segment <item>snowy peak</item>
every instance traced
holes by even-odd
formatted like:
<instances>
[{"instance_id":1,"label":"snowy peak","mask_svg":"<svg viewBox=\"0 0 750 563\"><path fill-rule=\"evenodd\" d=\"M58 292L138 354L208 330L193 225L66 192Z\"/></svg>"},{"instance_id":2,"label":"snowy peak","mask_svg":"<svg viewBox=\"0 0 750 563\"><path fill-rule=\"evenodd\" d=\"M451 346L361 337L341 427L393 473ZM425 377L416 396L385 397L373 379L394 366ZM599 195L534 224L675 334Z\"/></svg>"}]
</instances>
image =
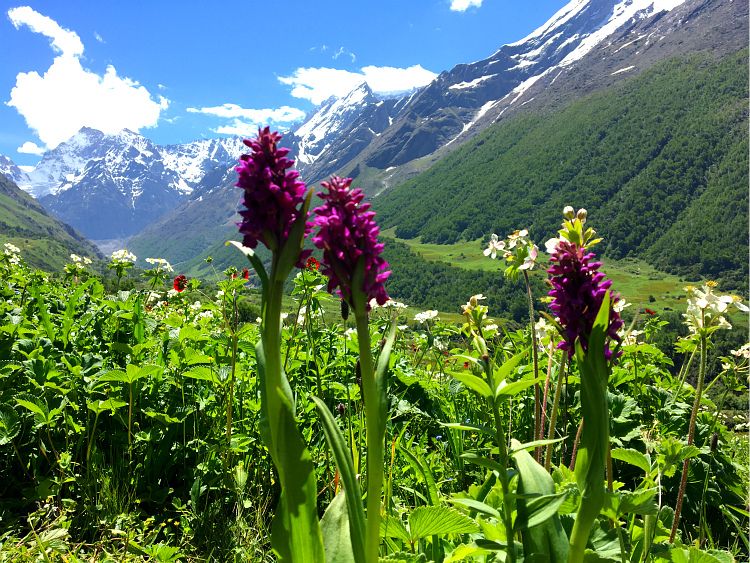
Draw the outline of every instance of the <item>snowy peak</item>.
<instances>
[{"instance_id":1,"label":"snowy peak","mask_svg":"<svg viewBox=\"0 0 750 563\"><path fill-rule=\"evenodd\" d=\"M247 148L240 137L233 138L205 139L184 144L163 146L160 151L165 168L175 171L180 181L174 188L180 191L189 193L199 184L212 169L223 164L236 162L241 154L247 152Z\"/></svg>"},{"instance_id":2,"label":"snowy peak","mask_svg":"<svg viewBox=\"0 0 750 563\"><path fill-rule=\"evenodd\" d=\"M0 154L0 173L8 178L21 188L26 187L30 184L30 180L27 174L8 157Z\"/></svg>"},{"instance_id":3,"label":"snowy peak","mask_svg":"<svg viewBox=\"0 0 750 563\"><path fill-rule=\"evenodd\" d=\"M343 131L346 126L354 121L369 105L378 103L369 86L364 82L342 98L328 98L293 134L298 138L297 151L298 159L302 165L309 165L316 161L332 143L334 138Z\"/></svg>"}]
</instances>

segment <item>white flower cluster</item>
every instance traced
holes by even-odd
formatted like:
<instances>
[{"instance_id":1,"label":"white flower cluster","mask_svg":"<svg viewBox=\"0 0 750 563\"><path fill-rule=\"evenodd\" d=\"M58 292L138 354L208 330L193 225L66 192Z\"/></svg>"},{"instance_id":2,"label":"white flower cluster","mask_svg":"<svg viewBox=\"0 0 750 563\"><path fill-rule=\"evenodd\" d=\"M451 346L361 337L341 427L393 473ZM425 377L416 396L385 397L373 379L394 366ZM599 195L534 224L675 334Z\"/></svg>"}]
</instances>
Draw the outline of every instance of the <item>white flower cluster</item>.
<instances>
[{"instance_id":1,"label":"white flower cluster","mask_svg":"<svg viewBox=\"0 0 750 563\"><path fill-rule=\"evenodd\" d=\"M18 265L20 262L20 249L11 243L4 243L4 254L10 264L14 265Z\"/></svg>"},{"instance_id":2,"label":"white flower cluster","mask_svg":"<svg viewBox=\"0 0 750 563\"><path fill-rule=\"evenodd\" d=\"M157 266L157 269L162 269L167 272L172 272L174 271L170 263L166 259L160 258L146 258L145 261L150 264Z\"/></svg>"},{"instance_id":3,"label":"white flower cluster","mask_svg":"<svg viewBox=\"0 0 750 563\"><path fill-rule=\"evenodd\" d=\"M521 264L517 266L517 270L531 270L535 266L538 255L538 248L532 241L528 239L528 229L522 229L515 231L508 236L507 240L500 240L496 234L492 233L487 247L483 252L484 255L496 260L498 253L502 253L504 259L510 264L522 260Z\"/></svg>"},{"instance_id":4,"label":"white flower cluster","mask_svg":"<svg viewBox=\"0 0 750 563\"><path fill-rule=\"evenodd\" d=\"M731 350L730 353L735 356L738 357L750 360L750 342L745 344L736 350Z\"/></svg>"},{"instance_id":5,"label":"white flower cluster","mask_svg":"<svg viewBox=\"0 0 750 563\"><path fill-rule=\"evenodd\" d=\"M733 295L717 295L713 290L717 286L716 282L708 281L700 289L690 286L684 288L688 295L687 312L682 316L686 318L685 322L692 333L696 334L706 329L712 328L719 329L732 329L731 325L723 315L728 309L729 305L733 305L739 310L745 312L750 311L748 307L741 302L741 298Z\"/></svg>"},{"instance_id":6,"label":"white flower cluster","mask_svg":"<svg viewBox=\"0 0 750 563\"><path fill-rule=\"evenodd\" d=\"M406 309L407 305L403 303L393 300L389 298L382 306L383 308ZM369 301L370 309L373 310L381 307L374 298Z\"/></svg>"},{"instance_id":7,"label":"white flower cluster","mask_svg":"<svg viewBox=\"0 0 750 563\"><path fill-rule=\"evenodd\" d=\"M417 322L421 324L425 324L434 319L438 316L438 310L428 310L423 312L416 314L414 318Z\"/></svg>"},{"instance_id":8,"label":"white flower cluster","mask_svg":"<svg viewBox=\"0 0 750 563\"><path fill-rule=\"evenodd\" d=\"M90 258L86 257L82 257L76 254L72 254L71 253L70 258L74 264L79 265L88 265L92 264L92 260Z\"/></svg>"},{"instance_id":9,"label":"white flower cluster","mask_svg":"<svg viewBox=\"0 0 750 563\"><path fill-rule=\"evenodd\" d=\"M125 264L134 264L138 258L134 254L130 252L126 249L121 249L112 253L111 258L112 263Z\"/></svg>"}]
</instances>

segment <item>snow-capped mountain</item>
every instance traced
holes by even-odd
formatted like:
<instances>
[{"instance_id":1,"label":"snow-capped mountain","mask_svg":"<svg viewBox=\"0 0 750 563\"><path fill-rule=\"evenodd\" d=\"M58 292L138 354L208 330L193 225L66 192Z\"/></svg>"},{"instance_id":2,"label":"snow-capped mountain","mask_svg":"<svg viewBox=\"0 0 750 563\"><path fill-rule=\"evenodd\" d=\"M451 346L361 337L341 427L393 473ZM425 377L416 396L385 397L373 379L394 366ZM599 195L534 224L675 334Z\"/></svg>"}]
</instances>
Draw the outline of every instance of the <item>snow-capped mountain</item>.
<instances>
[{"instance_id":1,"label":"snow-capped mountain","mask_svg":"<svg viewBox=\"0 0 750 563\"><path fill-rule=\"evenodd\" d=\"M8 157L0 154L0 174L5 176L18 186L27 186L30 182L28 175Z\"/></svg>"},{"instance_id":2,"label":"snow-capped mountain","mask_svg":"<svg viewBox=\"0 0 750 563\"><path fill-rule=\"evenodd\" d=\"M28 175L28 181L19 183L53 213L95 240L127 237L149 224L189 196L195 188L217 169L224 170L240 156L245 148L239 138L205 139L179 145L158 146L142 135L126 130L109 135L90 128L82 128L75 136L44 154L37 166Z\"/></svg>"},{"instance_id":3,"label":"snow-capped mountain","mask_svg":"<svg viewBox=\"0 0 750 563\"><path fill-rule=\"evenodd\" d=\"M299 169L309 181L322 179L348 163L386 129L390 126L397 111L398 97L378 98L366 83L362 83L345 96L340 98L332 97L321 104L288 138Z\"/></svg>"}]
</instances>

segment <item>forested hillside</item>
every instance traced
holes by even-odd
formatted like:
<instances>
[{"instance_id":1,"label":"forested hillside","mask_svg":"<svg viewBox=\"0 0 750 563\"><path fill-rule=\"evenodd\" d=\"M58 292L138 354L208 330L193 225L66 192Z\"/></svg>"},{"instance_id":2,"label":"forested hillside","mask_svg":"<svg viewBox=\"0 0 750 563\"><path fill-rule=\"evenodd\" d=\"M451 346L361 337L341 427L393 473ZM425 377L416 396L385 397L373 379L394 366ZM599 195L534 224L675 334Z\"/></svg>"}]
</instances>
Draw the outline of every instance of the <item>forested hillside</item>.
<instances>
[{"instance_id":1,"label":"forested hillside","mask_svg":"<svg viewBox=\"0 0 750 563\"><path fill-rule=\"evenodd\" d=\"M16 186L11 180L0 174L0 245L9 242L22 250L24 258L33 266L49 270L59 269L70 260L69 255L73 253L93 258L100 256L99 251L89 242L68 225L61 222L47 213L36 200Z\"/></svg>"},{"instance_id":2,"label":"forested hillside","mask_svg":"<svg viewBox=\"0 0 750 563\"><path fill-rule=\"evenodd\" d=\"M616 88L586 97L554 113L521 116L493 127L416 178L376 198L375 207L385 228L395 226L398 238L421 237L424 242L451 243L461 239L470 240L496 232L503 235L526 226L539 243L556 232L555 216L566 203L588 208L606 242L606 254L611 257L643 256L662 268L685 275L721 278L726 286L746 286L747 274L748 173L747 146L748 50L744 50L719 61L705 55L667 61Z\"/></svg>"}]
</instances>

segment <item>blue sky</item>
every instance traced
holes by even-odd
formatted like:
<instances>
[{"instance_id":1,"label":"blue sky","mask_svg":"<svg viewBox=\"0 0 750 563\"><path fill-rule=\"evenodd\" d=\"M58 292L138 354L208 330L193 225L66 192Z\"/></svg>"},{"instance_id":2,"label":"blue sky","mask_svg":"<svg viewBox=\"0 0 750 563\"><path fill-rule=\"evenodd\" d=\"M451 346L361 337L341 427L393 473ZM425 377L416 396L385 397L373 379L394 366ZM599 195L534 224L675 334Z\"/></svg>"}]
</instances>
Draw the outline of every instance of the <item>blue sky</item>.
<instances>
[{"instance_id":1,"label":"blue sky","mask_svg":"<svg viewBox=\"0 0 750 563\"><path fill-rule=\"evenodd\" d=\"M286 128L329 95L343 94L365 79L376 92L403 90L429 82L433 76L458 64L485 58L502 45L524 37L567 3L563 0L427 0L382 0L378 2L318 0L280 2L246 1L201 2L197 0L142 2L73 1L0 2L0 101L0 152L21 165L35 164L42 149L54 147L85 125L113 132L125 127L138 131L160 144L177 143L223 134L250 134L260 122Z\"/></svg>"}]
</instances>

